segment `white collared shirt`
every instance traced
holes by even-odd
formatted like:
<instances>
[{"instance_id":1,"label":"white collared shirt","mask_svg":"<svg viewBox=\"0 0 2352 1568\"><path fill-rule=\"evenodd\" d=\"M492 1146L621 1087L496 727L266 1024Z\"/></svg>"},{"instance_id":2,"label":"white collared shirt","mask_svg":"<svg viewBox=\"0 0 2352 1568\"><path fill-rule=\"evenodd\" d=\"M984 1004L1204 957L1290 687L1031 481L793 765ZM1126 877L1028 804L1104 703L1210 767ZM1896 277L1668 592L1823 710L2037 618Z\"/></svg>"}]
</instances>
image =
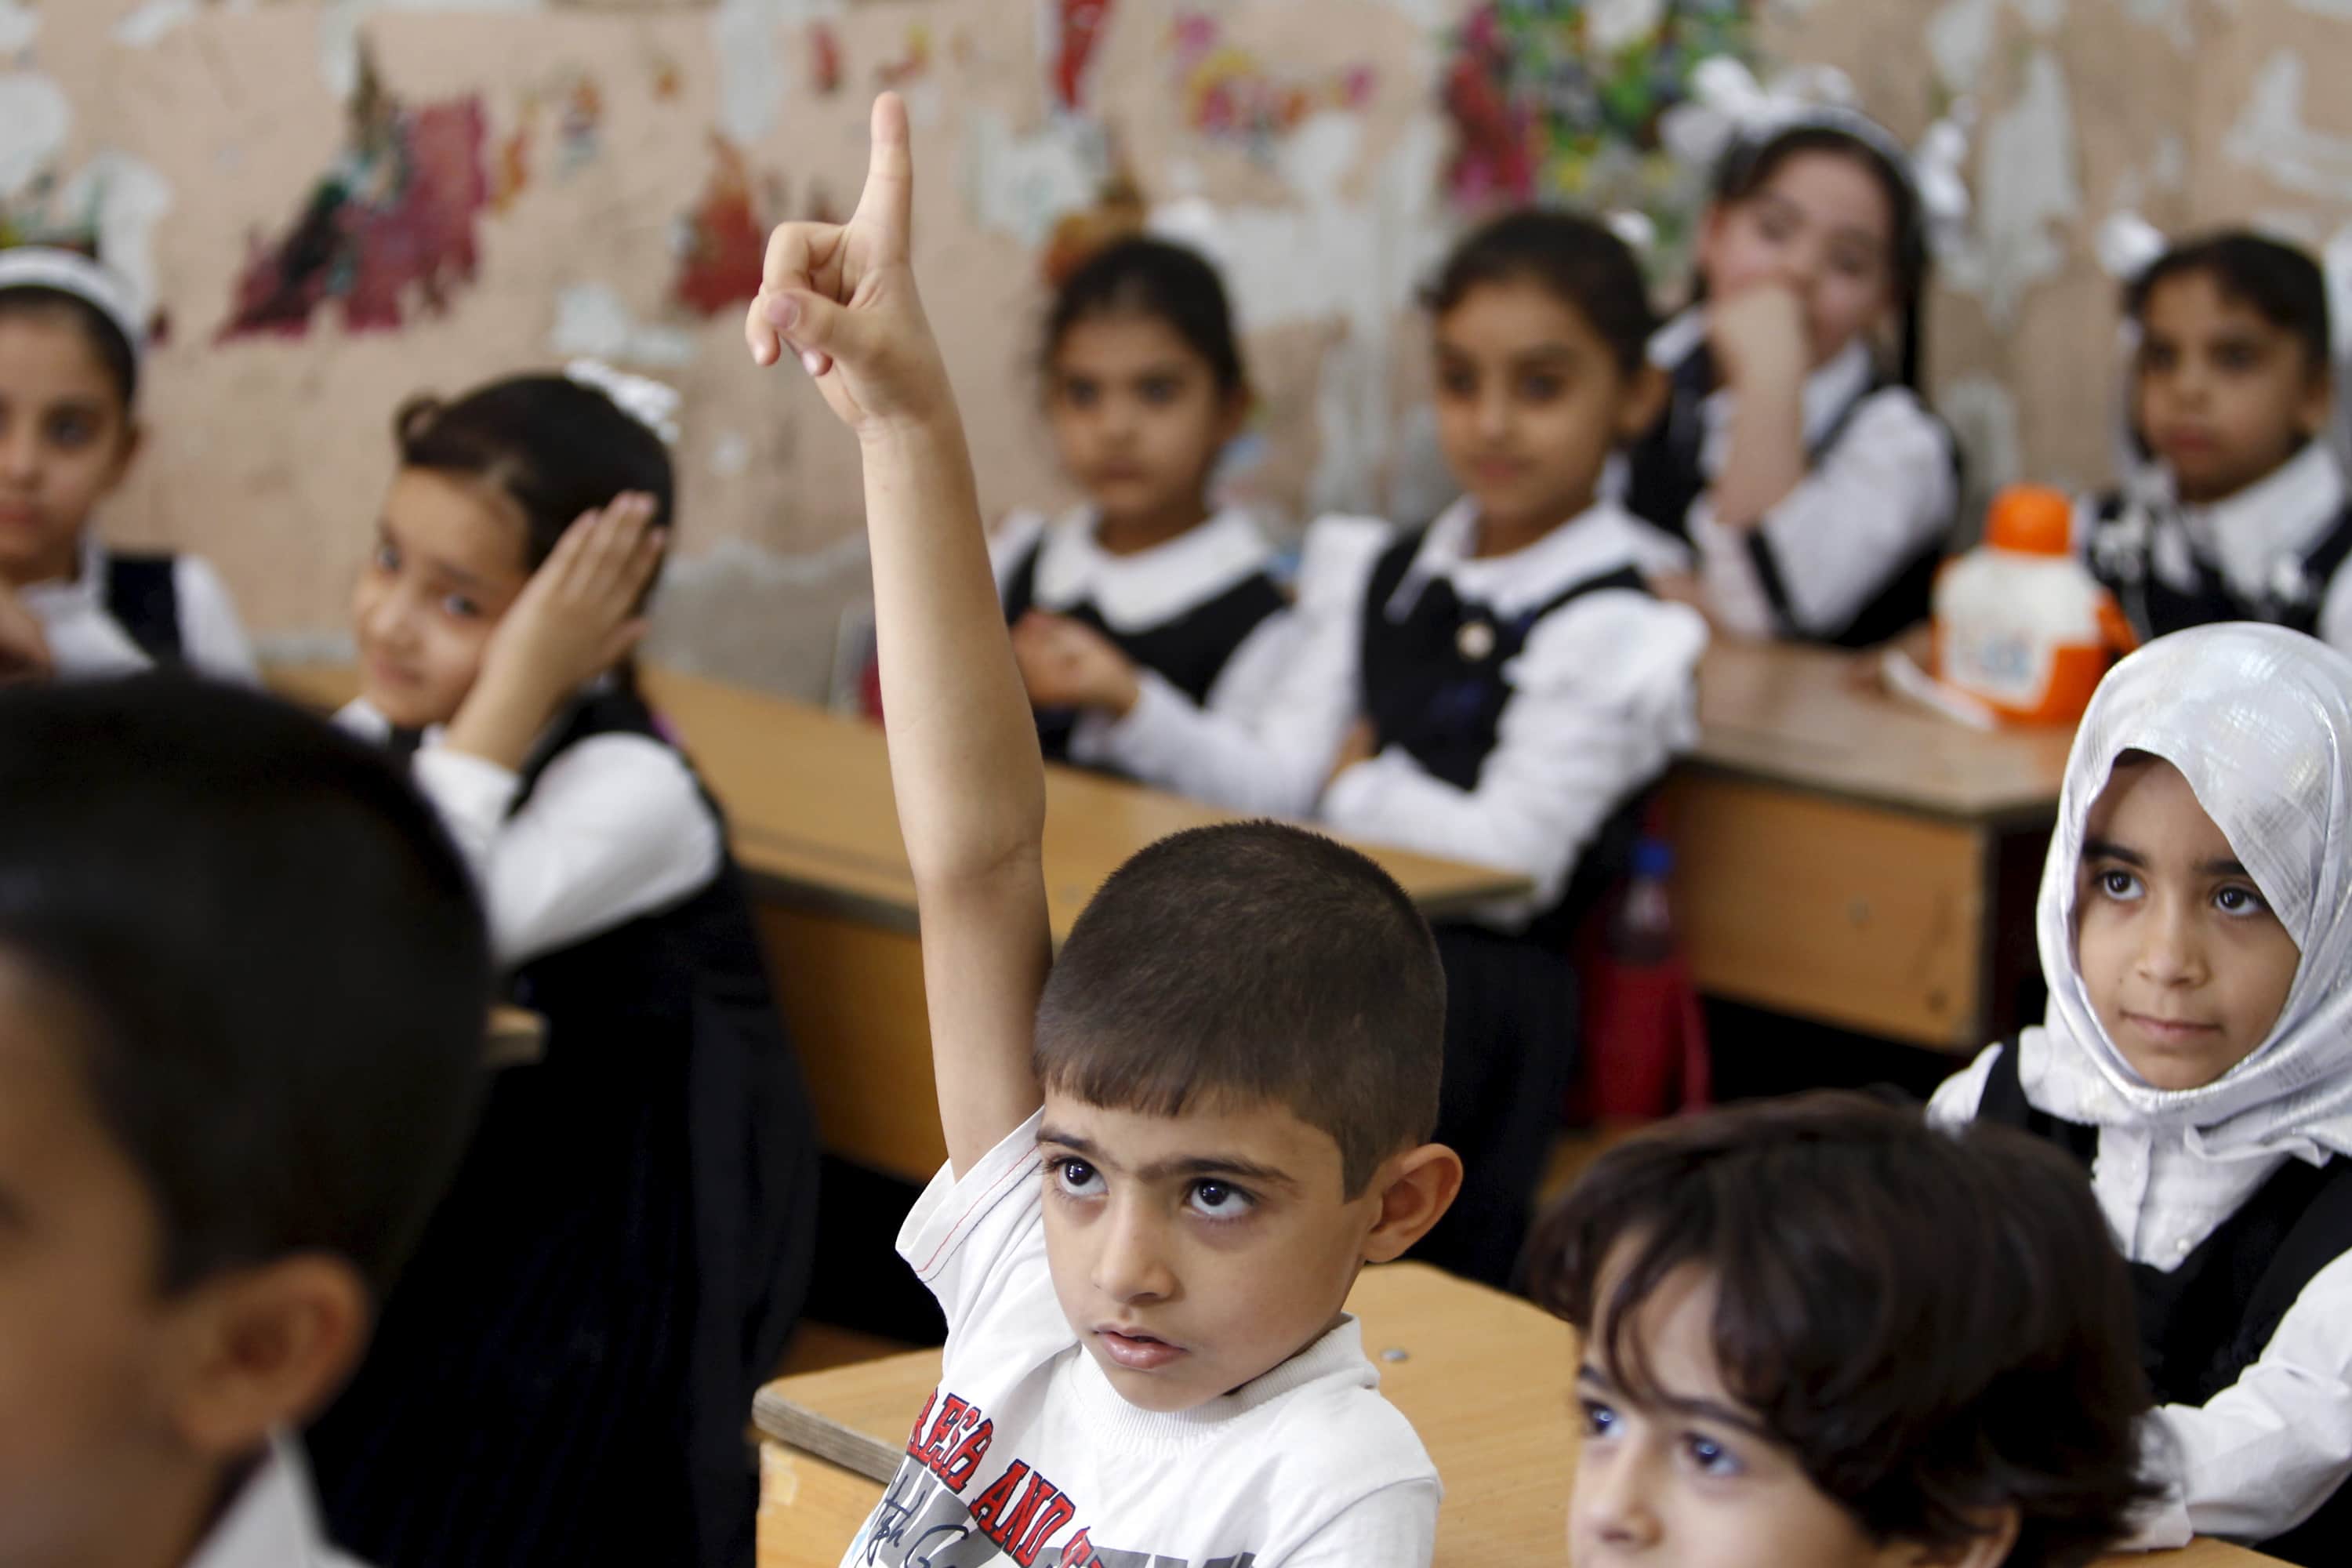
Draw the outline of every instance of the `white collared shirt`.
<instances>
[{"instance_id":1,"label":"white collared shirt","mask_svg":"<svg viewBox=\"0 0 2352 1568\"><path fill-rule=\"evenodd\" d=\"M1107 736L1113 753L1129 771L1234 809L1289 817L1315 814L1333 827L1359 837L1518 873L1532 880L1534 894L1479 910L1483 923L1515 931L1559 898L1585 846L1621 803L1696 741L1695 670L1707 634L1696 612L1636 593L1596 592L1542 619L1502 675L1513 689L1475 788L1465 791L1431 774L1404 749L1391 746L1324 786L1345 734L1365 709L1360 655L1370 575L1396 531L1381 520L1331 517L1309 529L1299 581L1297 647L1254 723L1235 723L1157 700L1151 690ZM1431 526L1409 570L1408 582L1446 578L1462 596L1507 616L1540 605L1570 586L1629 565L1645 570L1661 548L1656 531L1605 500L1507 556L1477 559L1475 506L1459 502Z\"/></svg>"},{"instance_id":2,"label":"white collared shirt","mask_svg":"<svg viewBox=\"0 0 2352 1568\"><path fill-rule=\"evenodd\" d=\"M1716 520L1711 492L1696 500L1686 524L1710 607L1725 626L1744 637L1772 637L1780 626L1750 549L1758 534L1775 559L1797 631L1830 637L1843 629L1901 571L1948 532L1959 502L1951 437L1909 388L1892 386L1864 395L1871 379L1870 349L1858 340L1810 374L1802 390L1802 427L1809 449L1828 435L1844 410L1861 397L1841 436L1801 481L1751 531L1727 527ZM1728 390L1717 390L1702 405L1701 472L1712 481L1727 455L1738 401ZM1669 372L1705 342L1706 323L1703 310L1693 309L1663 327L1649 345L1652 363Z\"/></svg>"},{"instance_id":3,"label":"white collared shirt","mask_svg":"<svg viewBox=\"0 0 2352 1568\"><path fill-rule=\"evenodd\" d=\"M187 1563L185 1568L362 1568L358 1562L330 1546L320 1524L312 1485L299 1443L283 1434L273 1436L266 1455Z\"/></svg>"},{"instance_id":4,"label":"white collared shirt","mask_svg":"<svg viewBox=\"0 0 2352 1568\"><path fill-rule=\"evenodd\" d=\"M2302 561L2343 515L2348 493L2337 461L2323 442L2314 441L2265 477L2221 500L2200 505L2177 501L2169 470L2158 460L2147 463L2127 476L2124 494L2128 549L2145 549L2148 570L2178 592L2191 592L2199 585L2198 560L2212 563L2233 595L2254 605L2273 597L2283 586L2298 586ZM2338 650L2352 654L2352 573L2339 570L2323 589L2315 634ZM2077 510L2077 544L2095 549L2095 502Z\"/></svg>"},{"instance_id":5,"label":"white collared shirt","mask_svg":"<svg viewBox=\"0 0 2352 1568\"><path fill-rule=\"evenodd\" d=\"M2352 1254L2324 1268L2302 1290L2260 1357L2234 1383L2200 1406L2168 1405L2157 1412L2158 1462L2170 1481L2170 1497L2144 1525L2135 1543L2147 1548L2184 1545L2193 1532L2256 1542L2292 1530L2352 1477ZM2093 1187L2111 1231L2129 1258L2168 1272L2178 1267L2291 1157L2285 1153L2219 1161L2194 1149L2181 1133L2102 1126L2094 1162ZM1974 1119L1999 1046L1939 1087L1927 1111L1931 1121L1949 1126Z\"/></svg>"},{"instance_id":6,"label":"white collared shirt","mask_svg":"<svg viewBox=\"0 0 2352 1568\"><path fill-rule=\"evenodd\" d=\"M1240 1386L1183 1411L1150 1411L1127 1403L1097 1363L1058 1301L1045 1233L1045 1181L1037 1142L1041 1111L959 1176L944 1166L908 1214L897 1249L938 1300L948 1329L939 1383L918 1418L908 1453L869 1520L841 1557L842 1568L915 1568L938 1560L1002 1568L1034 1561L1153 1563L1160 1568L1427 1568L1442 1499L1439 1475L1407 1418L1378 1393L1380 1374L1364 1352L1359 1321L1348 1315L1305 1348Z\"/></svg>"},{"instance_id":7,"label":"white collared shirt","mask_svg":"<svg viewBox=\"0 0 2352 1568\"><path fill-rule=\"evenodd\" d=\"M1034 607L1058 614L1090 604L1112 630L1127 634L1145 631L1179 617L1276 565L1275 551L1255 519L1239 508L1226 508L1189 531L1150 549L1123 555L1110 553L1097 542L1098 513L1082 507L1055 521L1031 510L1010 513L989 542L1000 597L1033 549L1038 553L1032 588ZM1295 650L1297 629L1293 615L1282 610L1265 618L1235 647L1200 704L1153 669L1138 667L1137 679L1155 702L1176 704L1245 724L1252 722ZM1087 765L1113 767L1144 782L1173 788L1171 782L1129 766L1110 737L1113 721L1105 712L1083 712L1069 736L1070 760Z\"/></svg>"},{"instance_id":8,"label":"white collared shirt","mask_svg":"<svg viewBox=\"0 0 2352 1568\"><path fill-rule=\"evenodd\" d=\"M34 584L17 590L18 599L40 623L58 673L70 679L136 674L152 667L153 661L110 611L105 599L109 557L94 529L84 529L75 577ZM210 678L257 687L258 668L226 589L215 569L200 557L180 552L172 559L184 658L192 668Z\"/></svg>"},{"instance_id":9,"label":"white collared shirt","mask_svg":"<svg viewBox=\"0 0 2352 1568\"><path fill-rule=\"evenodd\" d=\"M708 884L724 864L723 835L684 760L671 748L640 734L594 734L561 752L543 768L530 799L509 816L521 780L519 773L443 744L444 729L426 729L412 765L415 784L435 807L472 870L486 907L499 966L509 969L678 903ZM391 734L388 721L362 700L340 711L336 723L379 744Z\"/></svg>"}]
</instances>

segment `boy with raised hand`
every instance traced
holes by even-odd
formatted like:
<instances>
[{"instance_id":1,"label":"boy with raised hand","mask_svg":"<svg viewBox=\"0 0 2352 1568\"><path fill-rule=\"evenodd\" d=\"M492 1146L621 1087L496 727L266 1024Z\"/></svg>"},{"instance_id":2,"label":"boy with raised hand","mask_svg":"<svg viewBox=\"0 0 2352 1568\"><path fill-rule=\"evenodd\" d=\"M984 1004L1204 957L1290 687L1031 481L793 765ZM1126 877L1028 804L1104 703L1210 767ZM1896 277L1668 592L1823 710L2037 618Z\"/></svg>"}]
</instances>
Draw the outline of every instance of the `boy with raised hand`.
<instances>
[{"instance_id":1,"label":"boy with raised hand","mask_svg":"<svg viewBox=\"0 0 2352 1568\"><path fill-rule=\"evenodd\" d=\"M1034 728L994 593L961 421L908 262L912 172L904 106L887 94L876 103L868 183L847 225L786 224L773 235L746 335L759 364L794 353L863 447L882 681L898 814L918 893L939 1099L950 1160L907 1220L898 1248L940 1298L950 1326L941 1382L916 1421L899 1472L844 1563L950 1563L1422 1564L1429 1561L1439 1493L1435 1471L1404 1418L1382 1400L1345 1300L1362 1264L1398 1258L1441 1216L1461 1182L1458 1157L1426 1140L1437 1109L1444 989L1432 939L1405 894L1370 861L1320 837L1266 823L1194 830L1151 846L1113 875L1053 959L1041 855L1045 793Z\"/></svg>"}]
</instances>

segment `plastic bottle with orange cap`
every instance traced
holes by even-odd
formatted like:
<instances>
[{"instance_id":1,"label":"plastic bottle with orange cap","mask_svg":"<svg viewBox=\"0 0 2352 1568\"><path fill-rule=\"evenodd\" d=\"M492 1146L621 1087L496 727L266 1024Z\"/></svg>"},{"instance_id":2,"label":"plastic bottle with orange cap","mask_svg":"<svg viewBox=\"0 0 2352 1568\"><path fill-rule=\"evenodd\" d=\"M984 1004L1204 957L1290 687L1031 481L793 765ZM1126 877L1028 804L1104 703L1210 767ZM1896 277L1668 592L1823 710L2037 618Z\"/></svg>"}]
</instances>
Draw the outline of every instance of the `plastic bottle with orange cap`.
<instances>
[{"instance_id":1,"label":"plastic bottle with orange cap","mask_svg":"<svg viewBox=\"0 0 2352 1568\"><path fill-rule=\"evenodd\" d=\"M1936 675L1943 684L1970 697L2007 723L2069 725L2079 719L2109 664L2137 641L2113 596L2095 581L2072 549L2073 505L2066 494L2046 487L2021 485L2003 490L1992 504L1982 545L1948 563L1936 582L1933 601Z\"/></svg>"}]
</instances>

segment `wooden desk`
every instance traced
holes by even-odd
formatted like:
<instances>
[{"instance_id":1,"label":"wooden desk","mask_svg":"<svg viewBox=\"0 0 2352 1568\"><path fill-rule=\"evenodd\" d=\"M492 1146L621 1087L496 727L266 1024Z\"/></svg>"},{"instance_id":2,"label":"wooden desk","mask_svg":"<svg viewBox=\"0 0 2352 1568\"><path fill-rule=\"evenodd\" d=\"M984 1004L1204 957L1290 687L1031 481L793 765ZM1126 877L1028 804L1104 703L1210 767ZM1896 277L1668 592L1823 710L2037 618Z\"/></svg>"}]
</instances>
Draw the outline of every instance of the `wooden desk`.
<instances>
[{"instance_id":1,"label":"wooden desk","mask_svg":"<svg viewBox=\"0 0 2352 1568\"><path fill-rule=\"evenodd\" d=\"M1433 1560L1439 1568L1469 1568L1469 1564L1564 1563L1566 1506L1578 1434L1572 1397L1574 1341L1568 1328L1528 1304L1412 1263L1366 1270L1349 1305L1363 1322L1364 1344L1380 1367L1383 1392L1411 1418L1447 1485ZM905 1441L909 1423L938 1380L939 1352L921 1352L780 1381L761 1391L753 1413L762 1438L758 1568L833 1568L875 1506ZM2272 1560L2218 1543L2201 1542L2183 1552L2118 1559L2146 1568L2254 1568ZM814 1416L837 1429L824 1446L855 1461L855 1468L786 1439L810 1431Z\"/></svg>"},{"instance_id":2,"label":"wooden desk","mask_svg":"<svg viewBox=\"0 0 2352 1568\"><path fill-rule=\"evenodd\" d=\"M898 829L883 731L870 724L712 680L648 668L642 685L728 811L734 848L759 897L755 911L773 968L779 1000L798 1046L824 1146L845 1158L920 1184L946 1159L932 1087L913 886ZM1048 768L1045 861L1053 931L1057 942L1112 870L1145 845L1181 829L1236 819L1231 812L1057 765ZM1387 848L1365 846L1430 915L1443 915L1526 890L1519 877ZM331 710L355 694L355 678L347 667L286 667L268 672L271 689L307 706Z\"/></svg>"},{"instance_id":3,"label":"wooden desk","mask_svg":"<svg viewBox=\"0 0 2352 1568\"><path fill-rule=\"evenodd\" d=\"M1667 803L1677 855L1674 905L1700 988L1710 994L1940 1049L1972 1052L2011 1026L2015 982L2036 966L2032 909L2072 734L2059 730L1973 731L1909 703L1857 688L1853 654L1793 646L1720 643L1701 667L1701 743L1668 781Z\"/></svg>"}]
</instances>

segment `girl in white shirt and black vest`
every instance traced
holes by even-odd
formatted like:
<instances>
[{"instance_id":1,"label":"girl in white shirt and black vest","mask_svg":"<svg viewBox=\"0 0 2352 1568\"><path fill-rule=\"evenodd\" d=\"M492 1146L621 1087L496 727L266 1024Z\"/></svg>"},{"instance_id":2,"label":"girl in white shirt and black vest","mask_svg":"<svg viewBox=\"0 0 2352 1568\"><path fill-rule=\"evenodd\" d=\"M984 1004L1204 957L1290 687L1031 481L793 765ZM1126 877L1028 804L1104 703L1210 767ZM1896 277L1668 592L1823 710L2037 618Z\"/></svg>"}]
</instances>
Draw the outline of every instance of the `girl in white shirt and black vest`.
<instances>
[{"instance_id":1,"label":"girl in white shirt and black vest","mask_svg":"<svg viewBox=\"0 0 2352 1568\"><path fill-rule=\"evenodd\" d=\"M2091 571L2108 587L2141 640L2213 621L2258 620L2288 626L2352 653L2352 574L2341 570L2352 551L2352 507L2336 459L2318 436L2329 426L2334 397L2329 296L2320 264L2296 246L2233 230L2184 242L2165 252L2126 287L2125 306L2134 331L2129 427L2135 463L2118 489L2088 504L2078 516L2078 532Z\"/></svg>"},{"instance_id":2,"label":"girl in white shirt and black vest","mask_svg":"<svg viewBox=\"0 0 2352 1568\"><path fill-rule=\"evenodd\" d=\"M1626 500L1631 510L1687 547L1692 595L1719 627L1736 635L1864 647L1883 640L1927 617L1930 586L1959 502L1956 445L1919 396L1920 301L1929 268L1928 223L1910 157L1882 126L1850 110L1824 106L1791 114L1734 140L1719 164L1697 247L1697 303L1658 332L1650 355L1672 380L1664 414L1633 451Z\"/></svg>"},{"instance_id":3,"label":"girl in white shirt and black vest","mask_svg":"<svg viewBox=\"0 0 2352 1568\"><path fill-rule=\"evenodd\" d=\"M1060 287L1046 322L1041 359L1047 418L1063 468L1087 494L1087 503L1055 520L1034 512L1013 513L992 539L992 557L1046 757L1170 784L1121 753L1109 736L1111 722L1140 707L1208 711L1248 721L1275 683L1289 647L1287 600L1272 570L1276 553L1255 521L1240 508L1216 508L1211 495L1217 463L1247 416L1250 394L1226 295L1214 268L1191 249L1153 238L1123 238L1088 258Z\"/></svg>"},{"instance_id":4,"label":"girl in white shirt and black vest","mask_svg":"<svg viewBox=\"0 0 2352 1568\"><path fill-rule=\"evenodd\" d=\"M127 675L157 664L184 666L211 677L254 684L258 673L227 591L212 566L194 555L109 551L92 521L99 507L123 482L142 442L134 407L145 331L141 310L126 280L83 256L61 249L28 246L0 252L0 679Z\"/></svg>"},{"instance_id":5,"label":"girl in white shirt and black vest","mask_svg":"<svg viewBox=\"0 0 2352 1568\"><path fill-rule=\"evenodd\" d=\"M1248 720L1144 703L1108 727L1107 744L1137 773L1239 809L1319 818L1349 835L1520 873L1529 892L1436 925L1448 978L1447 1053L1439 1139L1463 1154L1464 1194L1419 1254L1497 1283L1510 1276L1574 1061L1578 1002L1568 934L1610 878L1612 847L1629 849L1633 810L1675 752L1695 739L1694 678L1706 627L1689 607L1659 601L1644 584L1670 547L1600 489L1609 457L1654 418L1665 389L1643 353L1654 321L1638 262L1607 228L1567 214L1525 212L1502 218L1463 241L1431 289L1440 440L1465 496L1425 529L1406 532L1376 519L1327 518L1309 530L1300 574L1296 648L1259 713Z\"/></svg>"},{"instance_id":6,"label":"girl in white shirt and black vest","mask_svg":"<svg viewBox=\"0 0 2352 1568\"><path fill-rule=\"evenodd\" d=\"M2158 1402L2153 1450L2170 1495L2142 1544L2177 1546L2194 1532L2239 1539L2298 1564L2352 1562L2352 860L2344 839L2352 813L2352 662L2312 638L2273 626L2234 622L2165 637L2117 666L2098 690L2071 752L2040 901L2037 936L2052 997L2043 1025L1992 1047L1936 1093L1932 1119L2003 1121L2050 1139L2079 1159L2134 1275L2142 1363Z\"/></svg>"},{"instance_id":7,"label":"girl in white shirt and black vest","mask_svg":"<svg viewBox=\"0 0 2352 1568\"><path fill-rule=\"evenodd\" d=\"M413 776L472 862L513 1000L547 1019L544 1059L499 1073L467 1159L383 1318L370 1361L311 1439L324 1501L338 1541L385 1568L452 1568L455 1564L733 1563L748 1558L753 1502L740 1436L747 1400L773 1365L805 1289L814 1215L812 1128L718 808L638 690L627 658L672 519L673 468L642 400L667 390L592 366L491 384L453 403L414 401L396 418L400 461L353 603L363 693L341 721L413 755Z\"/></svg>"}]
</instances>

